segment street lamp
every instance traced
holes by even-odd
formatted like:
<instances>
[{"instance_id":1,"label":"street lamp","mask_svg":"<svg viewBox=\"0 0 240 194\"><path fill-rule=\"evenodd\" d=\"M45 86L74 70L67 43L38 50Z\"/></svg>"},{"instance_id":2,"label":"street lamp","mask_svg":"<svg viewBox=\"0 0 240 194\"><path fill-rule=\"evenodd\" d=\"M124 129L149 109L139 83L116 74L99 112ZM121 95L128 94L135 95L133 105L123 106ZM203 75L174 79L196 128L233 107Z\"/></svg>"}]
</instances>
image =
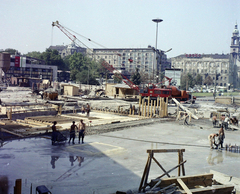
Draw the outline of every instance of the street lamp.
<instances>
[{"instance_id":1,"label":"street lamp","mask_svg":"<svg viewBox=\"0 0 240 194\"><path fill-rule=\"evenodd\" d=\"M154 81L154 66L156 65L157 66L156 51L157 53L157 44L158 30L158 23L162 22L164 20L160 19L152 19L152 21L156 23L156 42L154 55L153 70L153 83ZM159 74L158 70L160 69L157 68L157 76Z\"/></svg>"}]
</instances>

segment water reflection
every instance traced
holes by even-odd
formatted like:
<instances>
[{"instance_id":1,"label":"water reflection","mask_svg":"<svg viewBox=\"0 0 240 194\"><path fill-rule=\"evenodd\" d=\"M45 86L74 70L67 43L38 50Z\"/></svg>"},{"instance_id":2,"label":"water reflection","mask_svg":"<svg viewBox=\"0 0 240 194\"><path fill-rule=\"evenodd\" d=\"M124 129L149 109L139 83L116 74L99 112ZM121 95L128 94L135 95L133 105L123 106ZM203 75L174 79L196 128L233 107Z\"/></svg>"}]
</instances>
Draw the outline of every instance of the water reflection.
<instances>
[{"instance_id":1,"label":"water reflection","mask_svg":"<svg viewBox=\"0 0 240 194\"><path fill-rule=\"evenodd\" d=\"M80 156L76 156L76 157L72 155L69 156L70 165L73 166L76 160L78 162L78 166L81 166L82 162L84 162L84 157ZM50 162L52 166L52 167L54 170L56 166L55 162L59 159L59 156L51 156L51 160Z\"/></svg>"},{"instance_id":2,"label":"water reflection","mask_svg":"<svg viewBox=\"0 0 240 194\"><path fill-rule=\"evenodd\" d=\"M59 158L59 156L51 156L51 162L50 162L52 166L53 170L55 167L55 163Z\"/></svg>"},{"instance_id":3,"label":"water reflection","mask_svg":"<svg viewBox=\"0 0 240 194\"><path fill-rule=\"evenodd\" d=\"M208 164L213 165L215 165L223 162L223 155L222 151L218 150L210 150L209 155L207 158L207 160Z\"/></svg>"}]
</instances>

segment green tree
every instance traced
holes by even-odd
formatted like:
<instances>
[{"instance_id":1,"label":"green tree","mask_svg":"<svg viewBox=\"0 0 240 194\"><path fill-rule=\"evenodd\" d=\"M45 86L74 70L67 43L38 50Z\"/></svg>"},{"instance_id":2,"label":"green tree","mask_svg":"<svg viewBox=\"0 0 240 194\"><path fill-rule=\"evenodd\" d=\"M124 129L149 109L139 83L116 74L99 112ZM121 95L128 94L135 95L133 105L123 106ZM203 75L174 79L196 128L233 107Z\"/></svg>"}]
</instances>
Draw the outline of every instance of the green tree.
<instances>
[{"instance_id":1,"label":"green tree","mask_svg":"<svg viewBox=\"0 0 240 194\"><path fill-rule=\"evenodd\" d=\"M20 54L16 49L14 49L8 48L7 50L6 48L4 52L7 52L11 54L12 55L17 54L15 53Z\"/></svg>"},{"instance_id":2,"label":"green tree","mask_svg":"<svg viewBox=\"0 0 240 194\"><path fill-rule=\"evenodd\" d=\"M42 61L43 59L47 65L51 65L56 66L61 70L65 70L66 69L65 64L63 60L59 54L60 53L56 50L46 49L46 51L42 53L41 57Z\"/></svg>"},{"instance_id":3,"label":"green tree","mask_svg":"<svg viewBox=\"0 0 240 194\"><path fill-rule=\"evenodd\" d=\"M202 76L199 74L197 74L197 75L194 80L195 80L195 85L202 85Z\"/></svg>"},{"instance_id":4,"label":"green tree","mask_svg":"<svg viewBox=\"0 0 240 194\"><path fill-rule=\"evenodd\" d=\"M189 73L185 74L182 74L181 79L181 88L184 89L188 90L190 88L188 87L193 87L195 84L195 82L192 75Z\"/></svg>"},{"instance_id":5,"label":"green tree","mask_svg":"<svg viewBox=\"0 0 240 194\"><path fill-rule=\"evenodd\" d=\"M71 73L70 74L72 80L76 80L81 82L81 83L85 84L90 83L88 84L94 85L99 84L97 80L96 81L96 77L99 77L98 67L98 63L97 63L89 58L80 53L74 53L74 54L70 56L68 60L69 68Z\"/></svg>"},{"instance_id":6,"label":"green tree","mask_svg":"<svg viewBox=\"0 0 240 194\"><path fill-rule=\"evenodd\" d=\"M31 51L33 52L28 52L26 55L26 56L38 59L41 59L42 53L38 51Z\"/></svg>"},{"instance_id":7,"label":"green tree","mask_svg":"<svg viewBox=\"0 0 240 194\"><path fill-rule=\"evenodd\" d=\"M136 70L134 74L132 74L131 79L131 80L135 85L139 85L141 82L141 76L139 72L139 70L137 67Z\"/></svg>"},{"instance_id":8,"label":"green tree","mask_svg":"<svg viewBox=\"0 0 240 194\"><path fill-rule=\"evenodd\" d=\"M123 79L120 73L116 73L113 75L114 83L122 83L122 79Z\"/></svg>"},{"instance_id":9,"label":"green tree","mask_svg":"<svg viewBox=\"0 0 240 194\"><path fill-rule=\"evenodd\" d=\"M205 80L204 79L204 84L208 85L212 85L213 83L213 78L212 80L211 76L207 76Z\"/></svg>"},{"instance_id":10,"label":"green tree","mask_svg":"<svg viewBox=\"0 0 240 194\"><path fill-rule=\"evenodd\" d=\"M139 74L140 72L141 81L142 79L141 83L145 84L148 83L149 77L148 73L147 73L144 71L140 71Z\"/></svg>"}]
</instances>

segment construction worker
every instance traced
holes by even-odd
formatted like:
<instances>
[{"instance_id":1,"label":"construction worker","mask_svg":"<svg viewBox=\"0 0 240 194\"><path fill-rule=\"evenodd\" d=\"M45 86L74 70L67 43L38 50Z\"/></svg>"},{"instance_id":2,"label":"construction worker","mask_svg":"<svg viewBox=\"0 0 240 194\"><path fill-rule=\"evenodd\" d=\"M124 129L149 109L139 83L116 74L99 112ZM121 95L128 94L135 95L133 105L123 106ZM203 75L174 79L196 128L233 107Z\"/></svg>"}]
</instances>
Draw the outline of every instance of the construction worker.
<instances>
[{"instance_id":1,"label":"construction worker","mask_svg":"<svg viewBox=\"0 0 240 194\"><path fill-rule=\"evenodd\" d=\"M219 130L219 144L221 147L222 148L223 148L223 144L225 137L225 133L223 128L222 126Z\"/></svg>"},{"instance_id":2,"label":"construction worker","mask_svg":"<svg viewBox=\"0 0 240 194\"><path fill-rule=\"evenodd\" d=\"M73 121L71 126L70 129L70 138L68 143L70 143L70 142L72 138L72 143L75 144L74 142L75 138L75 129L78 129L76 125L75 126L75 121Z\"/></svg>"},{"instance_id":3,"label":"construction worker","mask_svg":"<svg viewBox=\"0 0 240 194\"><path fill-rule=\"evenodd\" d=\"M82 138L82 143L84 143L85 128L86 126L84 122L83 123L83 119L81 119L79 125L78 123L79 135L79 142L77 143L80 143L80 139Z\"/></svg>"},{"instance_id":4,"label":"construction worker","mask_svg":"<svg viewBox=\"0 0 240 194\"><path fill-rule=\"evenodd\" d=\"M214 149L214 146L212 145L216 145L215 137L218 137L218 134L210 134L208 137L210 145L210 149Z\"/></svg>"},{"instance_id":5,"label":"construction worker","mask_svg":"<svg viewBox=\"0 0 240 194\"><path fill-rule=\"evenodd\" d=\"M56 127L57 122L55 121L54 120L52 127L52 140L51 138L52 142L52 146L55 142L56 140L57 142L57 137L58 133Z\"/></svg>"},{"instance_id":6,"label":"construction worker","mask_svg":"<svg viewBox=\"0 0 240 194\"><path fill-rule=\"evenodd\" d=\"M90 110L90 106L87 102L86 113L87 111L87 116L89 116Z\"/></svg>"}]
</instances>

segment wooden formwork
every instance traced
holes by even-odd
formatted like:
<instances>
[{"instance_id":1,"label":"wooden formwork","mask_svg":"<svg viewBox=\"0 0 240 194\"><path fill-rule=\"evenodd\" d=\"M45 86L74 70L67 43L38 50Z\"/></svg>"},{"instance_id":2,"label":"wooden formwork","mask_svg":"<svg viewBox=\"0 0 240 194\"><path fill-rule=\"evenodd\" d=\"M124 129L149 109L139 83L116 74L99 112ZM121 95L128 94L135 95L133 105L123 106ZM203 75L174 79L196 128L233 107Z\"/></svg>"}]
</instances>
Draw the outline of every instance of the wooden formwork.
<instances>
[{"instance_id":1,"label":"wooden formwork","mask_svg":"<svg viewBox=\"0 0 240 194\"><path fill-rule=\"evenodd\" d=\"M185 172L184 163L187 162L183 160L183 152L185 152L185 149L153 149L147 150L148 156L147 161L140 184L138 192L144 192L150 194L168 194L178 192L176 193L193 194L213 194L211 193L218 194L232 194L234 191L234 186L230 185L225 185L220 183L213 179L213 173L185 176ZM173 153L178 152L178 165L167 171L162 166L156 159L153 154L160 153ZM151 180L152 181L147 183L150 170L152 160L154 160L158 166L162 169L164 173L155 179ZM178 168L178 177L171 177L168 173ZM168 178L161 178L164 176L168 176ZM182 170L182 177L181 175Z\"/></svg>"},{"instance_id":2,"label":"wooden formwork","mask_svg":"<svg viewBox=\"0 0 240 194\"><path fill-rule=\"evenodd\" d=\"M158 97L156 100L150 100L150 95L147 99L147 103L145 100L145 99L140 96L139 99L139 108L138 115L144 117L158 117L162 118L163 117L167 117L168 115L168 98L162 98Z\"/></svg>"}]
</instances>

